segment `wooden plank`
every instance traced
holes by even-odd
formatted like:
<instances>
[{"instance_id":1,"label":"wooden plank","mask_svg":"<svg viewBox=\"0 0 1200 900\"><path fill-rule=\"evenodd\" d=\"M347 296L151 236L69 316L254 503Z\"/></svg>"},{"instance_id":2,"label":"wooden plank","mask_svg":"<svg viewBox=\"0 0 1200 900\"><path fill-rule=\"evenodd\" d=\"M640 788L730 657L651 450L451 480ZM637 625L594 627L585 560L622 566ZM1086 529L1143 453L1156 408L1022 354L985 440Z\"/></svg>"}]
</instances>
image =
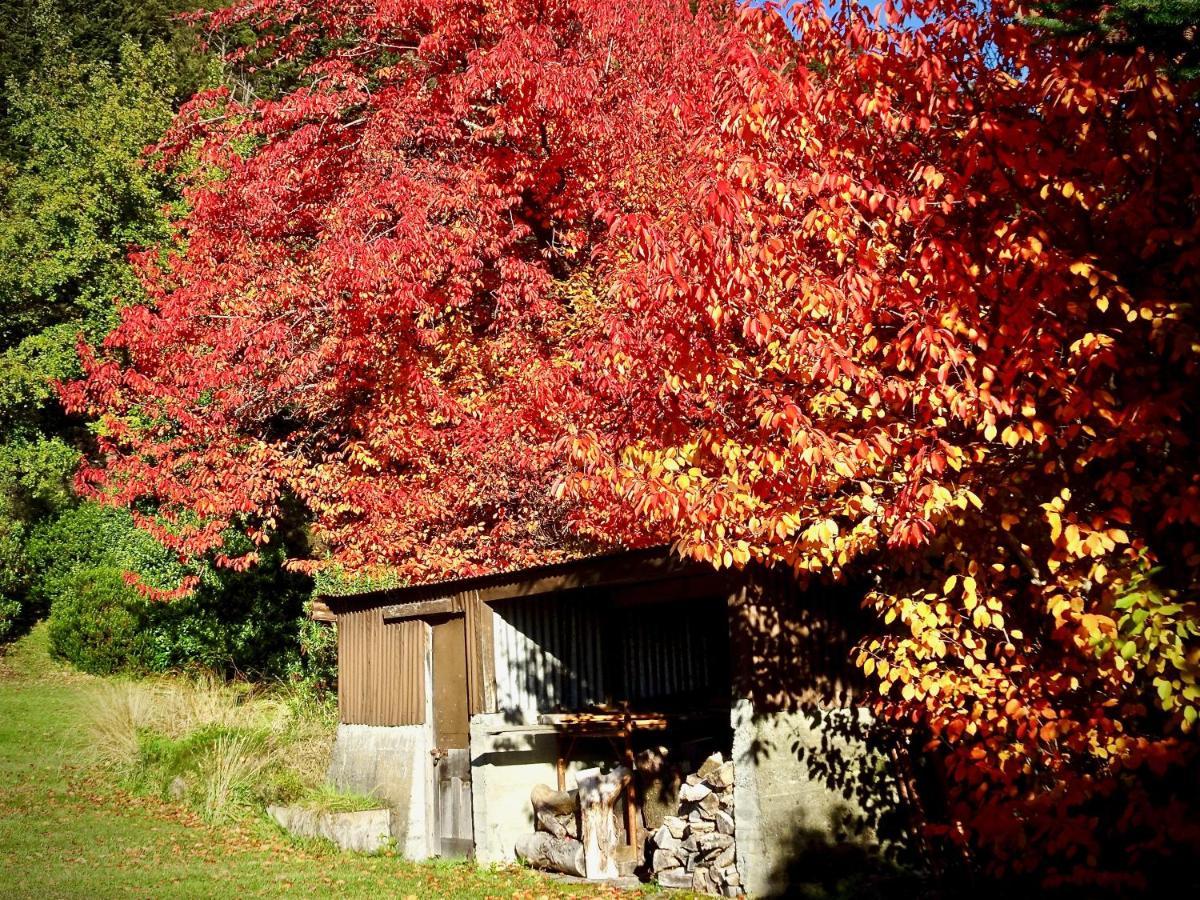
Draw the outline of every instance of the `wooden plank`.
<instances>
[{"instance_id":1,"label":"wooden plank","mask_svg":"<svg viewBox=\"0 0 1200 900\"><path fill-rule=\"evenodd\" d=\"M433 642L433 688L434 744L440 750L468 748L469 738L469 715L468 710L465 623L462 617L448 619L432 624Z\"/></svg>"},{"instance_id":2,"label":"wooden plank","mask_svg":"<svg viewBox=\"0 0 1200 900\"><path fill-rule=\"evenodd\" d=\"M327 603L320 600L313 600L310 606L310 617L312 620L326 623L332 623L336 621L336 616L330 608Z\"/></svg>"},{"instance_id":3,"label":"wooden plank","mask_svg":"<svg viewBox=\"0 0 1200 900\"><path fill-rule=\"evenodd\" d=\"M487 729L484 733L490 735L516 733L533 734L531 735L554 734L559 733L560 729L552 725L505 725Z\"/></svg>"},{"instance_id":4,"label":"wooden plank","mask_svg":"<svg viewBox=\"0 0 1200 900\"><path fill-rule=\"evenodd\" d=\"M446 598L385 606L381 608L383 621L392 622L444 615L456 616L463 614L463 605L460 595Z\"/></svg>"},{"instance_id":5,"label":"wooden plank","mask_svg":"<svg viewBox=\"0 0 1200 900\"><path fill-rule=\"evenodd\" d=\"M496 711L496 689L495 656L492 609L480 600L478 591L465 591L461 596L467 625L467 655L470 697L469 710L472 715Z\"/></svg>"},{"instance_id":6,"label":"wooden plank","mask_svg":"<svg viewBox=\"0 0 1200 900\"><path fill-rule=\"evenodd\" d=\"M450 749L436 762L437 822L438 854L443 857L472 858L474 851L470 755L467 749Z\"/></svg>"}]
</instances>

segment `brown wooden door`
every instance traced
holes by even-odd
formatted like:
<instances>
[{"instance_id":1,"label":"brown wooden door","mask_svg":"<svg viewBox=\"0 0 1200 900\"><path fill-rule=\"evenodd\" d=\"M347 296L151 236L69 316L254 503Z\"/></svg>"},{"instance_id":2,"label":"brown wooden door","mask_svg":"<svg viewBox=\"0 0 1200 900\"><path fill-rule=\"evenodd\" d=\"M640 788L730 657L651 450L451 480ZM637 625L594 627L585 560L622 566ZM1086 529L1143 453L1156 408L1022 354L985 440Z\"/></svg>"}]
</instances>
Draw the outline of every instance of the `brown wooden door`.
<instances>
[{"instance_id":1,"label":"brown wooden door","mask_svg":"<svg viewBox=\"0 0 1200 900\"><path fill-rule=\"evenodd\" d=\"M442 857L472 857L474 852L470 774L468 693L465 620L461 615L432 622L432 693L435 771L434 779L436 851Z\"/></svg>"}]
</instances>

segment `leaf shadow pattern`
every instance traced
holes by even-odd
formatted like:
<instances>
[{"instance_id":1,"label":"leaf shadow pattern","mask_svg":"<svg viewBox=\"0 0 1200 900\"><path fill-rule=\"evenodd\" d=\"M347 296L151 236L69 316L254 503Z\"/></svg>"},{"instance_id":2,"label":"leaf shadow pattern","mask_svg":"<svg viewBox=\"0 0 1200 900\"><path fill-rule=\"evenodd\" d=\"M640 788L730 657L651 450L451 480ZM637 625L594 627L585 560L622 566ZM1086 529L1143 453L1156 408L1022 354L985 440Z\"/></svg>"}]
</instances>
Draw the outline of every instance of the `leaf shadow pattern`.
<instances>
[{"instance_id":1,"label":"leaf shadow pattern","mask_svg":"<svg viewBox=\"0 0 1200 900\"><path fill-rule=\"evenodd\" d=\"M750 572L729 603L735 696L742 698L743 723L736 762L758 771L760 801L777 807L761 811L765 839L771 842L772 890L797 896L840 896L845 889L855 896L876 882L898 886L922 883L929 866L921 830L910 744L912 737L874 718L867 707L861 675L852 664L853 647L872 623L861 607L863 585L801 586L787 574L759 568ZM774 792L789 795L787 801L767 800L761 779L772 778Z\"/></svg>"}]
</instances>

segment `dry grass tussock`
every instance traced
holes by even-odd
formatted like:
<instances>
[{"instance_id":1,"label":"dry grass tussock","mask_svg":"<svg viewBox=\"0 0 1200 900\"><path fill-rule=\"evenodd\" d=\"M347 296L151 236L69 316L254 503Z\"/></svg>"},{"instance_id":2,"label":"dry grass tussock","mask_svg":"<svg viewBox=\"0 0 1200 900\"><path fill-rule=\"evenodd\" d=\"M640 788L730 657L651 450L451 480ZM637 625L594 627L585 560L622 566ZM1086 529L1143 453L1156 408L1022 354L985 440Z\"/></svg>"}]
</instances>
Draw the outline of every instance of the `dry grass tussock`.
<instances>
[{"instance_id":1,"label":"dry grass tussock","mask_svg":"<svg viewBox=\"0 0 1200 900\"><path fill-rule=\"evenodd\" d=\"M87 708L93 763L116 772L134 787L187 801L211 821L218 821L265 802L288 802L318 787L323 780L332 741L332 726L328 718L298 695L211 680L174 678L139 681L106 681L94 686Z\"/></svg>"}]
</instances>

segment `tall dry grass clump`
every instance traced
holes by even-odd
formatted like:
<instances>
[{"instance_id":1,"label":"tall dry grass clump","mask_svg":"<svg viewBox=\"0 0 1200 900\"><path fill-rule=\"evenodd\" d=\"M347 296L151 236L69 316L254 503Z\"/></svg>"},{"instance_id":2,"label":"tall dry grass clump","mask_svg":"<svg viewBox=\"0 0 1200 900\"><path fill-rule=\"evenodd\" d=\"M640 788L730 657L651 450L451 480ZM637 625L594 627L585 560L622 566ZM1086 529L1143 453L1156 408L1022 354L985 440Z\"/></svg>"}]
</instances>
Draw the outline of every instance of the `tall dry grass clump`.
<instances>
[{"instance_id":1,"label":"tall dry grass clump","mask_svg":"<svg viewBox=\"0 0 1200 900\"><path fill-rule=\"evenodd\" d=\"M208 678L162 679L135 682L115 681L97 685L88 713L94 763L117 771L129 787L188 802L210 821L222 821L265 802L290 802L320 786L328 764L333 728L325 709L282 689L264 689Z\"/></svg>"},{"instance_id":2,"label":"tall dry grass clump","mask_svg":"<svg viewBox=\"0 0 1200 900\"><path fill-rule=\"evenodd\" d=\"M89 695L87 715L91 740L90 749L96 763L120 768L130 765L137 759L140 748L140 733L155 721L157 704L153 695L157 692L149 685L121 682L104 682Z\"/></svg>"},{"instance_id":3,"label":"tall dry grass clump","mask_svg":"<svg viewBox=\"0 0 1200 900\"><path fill-rule=\"evenodd\" d=\"M243 799L254 795L257 781L275 760L276 751L253 735L241 733L220 734L205 751L198 768L201 776L199 787L200 812L209 821L220 822L229 818Z\"/></svg>"}]
</instances>

